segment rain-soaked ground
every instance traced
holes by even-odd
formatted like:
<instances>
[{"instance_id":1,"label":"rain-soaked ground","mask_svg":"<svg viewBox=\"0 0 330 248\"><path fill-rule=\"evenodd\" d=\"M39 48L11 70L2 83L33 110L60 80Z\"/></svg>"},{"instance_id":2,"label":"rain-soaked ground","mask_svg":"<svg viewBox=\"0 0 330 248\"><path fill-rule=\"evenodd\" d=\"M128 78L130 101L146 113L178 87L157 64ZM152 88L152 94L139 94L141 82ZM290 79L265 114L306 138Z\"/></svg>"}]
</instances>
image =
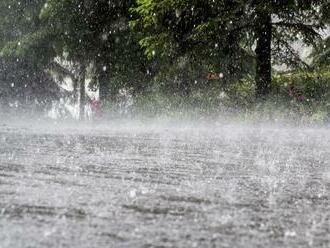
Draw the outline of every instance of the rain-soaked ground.
<instances>
[{"instance_id":1,"label":"rain-soaked ground","mask_svg":"<svg viewBox=\"0 0 330 248\"><path fill-rule=\"evenodd\" d=\"M206 126L178 125L165 127L110 124L106 126L63 127L47 125L7 125L0 126L0 247L153 247L330 247L330 129L234 125Z\"/></svg>"}]
</instances>

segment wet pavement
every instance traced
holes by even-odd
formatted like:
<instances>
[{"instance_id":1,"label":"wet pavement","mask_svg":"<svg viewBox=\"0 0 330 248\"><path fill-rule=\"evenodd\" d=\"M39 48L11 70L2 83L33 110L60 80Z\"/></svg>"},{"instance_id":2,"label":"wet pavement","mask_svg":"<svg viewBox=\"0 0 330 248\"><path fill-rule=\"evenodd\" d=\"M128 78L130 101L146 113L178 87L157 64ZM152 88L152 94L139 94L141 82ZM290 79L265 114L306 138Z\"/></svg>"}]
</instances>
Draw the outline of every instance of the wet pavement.
<instances>
[{"instance_id":1,"label":"wet pavement","mask_svg":"<svg viewBox=\"0 0 330 248\"><path fill-rule=\"evenodd\" d=\"M0 129L0 248L19 247L330 247L330 133L328 129L231 125L209 127L179 126L164 127L127 125L123 128L64 127L42 128L31 125L27 127L2 125Z\"/></svg>"}]
</instances>

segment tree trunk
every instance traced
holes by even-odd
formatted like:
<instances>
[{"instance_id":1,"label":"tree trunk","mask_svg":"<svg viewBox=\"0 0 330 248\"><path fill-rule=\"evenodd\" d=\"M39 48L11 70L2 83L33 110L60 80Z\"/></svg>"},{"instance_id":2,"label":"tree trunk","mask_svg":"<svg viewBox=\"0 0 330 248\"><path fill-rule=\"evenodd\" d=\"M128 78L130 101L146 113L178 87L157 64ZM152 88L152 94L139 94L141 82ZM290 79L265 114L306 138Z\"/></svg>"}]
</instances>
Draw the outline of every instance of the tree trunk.
<instances>
[{"instance_id":1,"label":"tree trunk","mask_svg":"<svg viewBox=\"0 0 330 248\"><path fill-rule=\"evenodd\" d=\"M108 69L110 68L106 67L105 67L100 64L97 65L97 69L99 88L99 99L101 103L102 104L103 104L108 100L109 94Z\"/></svg>"},{"instance_id":2,"label":"tree trunk","mask_svg":"<svg viewBox=\"0 0 330 248\"><path fill-rule=\"evenodd\" d=\"M189 82L189 76L186 68L183 68L183 71L180 73L179 78L179 90L180 96L185 97L189 96L191 92L191 86Z\"/></svg>"},{"instance_id":3,"label":"tree trunk","mask_svg":"<svg viewBox=\"0 0 330 248\"><path fill-rule=\"evenodd\" d=\"M80 81L75 78L72 78L73 82L73 100L75 104L77 103L78 99L78 81Z\"/></svg>"},{"instance_id":4,"label":"tree trunk","mask_svg":"<svg viewBox=\"0 0 330 248\"><path fill-rule=\"evenodd\" d=\"M226 38L226 45L224 51L226 58L227 61L222 72L226 73L226 79L231 78L231 79L236 78L237 74L240 74L238 66L239 64L238 56L239 50L238 38L236 37L240 34L231 31Z\"/></svg>"},{"instance_id":5,"label":"tree trunk","mask_svg":"<svg viewBox=\"0 0 330 248\"><path fill-rule=\"evenodd\" d=\"M85 112L86 96L85 87L86 71L86 67L84 64L81 66L80 77L79 75L80 87L80 94L79 111L79 118L80 120L84 120L85 118Z\"/></svg>"},{"instance_id":6,"label":"tree trunk","mask_svg":"<svg viewBox=\"0 0 330 248\"><path fill-rule=\"evenodd\" d=\"M272 30L271 15L268 13L258 13L258 19L257 25L259 25L256 30L257 40L257 45L255 50L256 56L256 79L255 77L256 85L256 97L258 100L262 100L266 98L270 94L271 90L271 48Z\"/></svg>"}]
</instances>

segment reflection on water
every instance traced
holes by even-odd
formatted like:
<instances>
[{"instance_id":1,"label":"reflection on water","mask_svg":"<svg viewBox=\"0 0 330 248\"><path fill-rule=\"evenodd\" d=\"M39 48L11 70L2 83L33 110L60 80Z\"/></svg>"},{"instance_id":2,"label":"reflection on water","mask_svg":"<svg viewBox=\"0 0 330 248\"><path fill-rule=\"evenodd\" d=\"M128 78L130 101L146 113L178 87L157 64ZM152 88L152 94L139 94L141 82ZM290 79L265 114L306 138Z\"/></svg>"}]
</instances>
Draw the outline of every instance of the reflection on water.
<instances>
[{"instance_id":1,"label":"reflection on water","mask_svg":"<svg viewBox=\"0 0 330 248\"><path fill-rule=\"evenodd\" d=\"M10 128L4 125L0 129L0 247L195 247L330 247L330 241L330 132L324 129L303 129L232 126L228 125L214 128L193 127L149 128L119 128L97 129L61 128L39 131L35 128Z\"/></svg>"}]
</instances>

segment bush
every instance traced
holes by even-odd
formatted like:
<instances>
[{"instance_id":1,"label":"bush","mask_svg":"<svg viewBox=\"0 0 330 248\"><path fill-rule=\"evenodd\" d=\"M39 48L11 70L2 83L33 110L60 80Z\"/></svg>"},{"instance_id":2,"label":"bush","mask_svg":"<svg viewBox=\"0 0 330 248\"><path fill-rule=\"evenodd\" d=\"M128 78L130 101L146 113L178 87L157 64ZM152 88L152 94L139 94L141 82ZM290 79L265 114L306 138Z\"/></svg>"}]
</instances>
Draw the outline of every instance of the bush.
<instances>
[{"instance_id":1,"label":"bush","mask_svg":"<svg viewBox=\"0 0 330 248\"><path fill-rule=\"evenodd\" d=\"M134 96L132 107L130 109L130 114L139 115L146 117L153 117L160 116L186 118L202 119L206 117L234 116L240 119L252 121L268 120L273 121L291 121L309 123L322 122L327 120L330 107L329 97L330 95L330 72L326 69L316 71L306 72L295 71L284 73L276 73L273 77L273 90L267 101L261 102L257 102L255 98L255 85L253 77L247 77L234 83L228 84L220 84L204 88L199 88L192 89L189 95L185 96L164 91L162 87L154 87L147 92Z\"/></svg>"},{"instance_id":2,"label":"bush","mask_svg":"<svg viewBox=\"0 0 330 248\"><path fill-rule=\"evenodd\" d=\"M307 102L317 102L328 101L330 93L330 70L326 68L318 70L311 72L306 72L296 71L285 73L278 74L273 77L273 90L274 94L281 95L285 95L289 96L288 92L290 87L294 87L296 91L297 95L303 96Z\"/></svg>"}]
</instances>

